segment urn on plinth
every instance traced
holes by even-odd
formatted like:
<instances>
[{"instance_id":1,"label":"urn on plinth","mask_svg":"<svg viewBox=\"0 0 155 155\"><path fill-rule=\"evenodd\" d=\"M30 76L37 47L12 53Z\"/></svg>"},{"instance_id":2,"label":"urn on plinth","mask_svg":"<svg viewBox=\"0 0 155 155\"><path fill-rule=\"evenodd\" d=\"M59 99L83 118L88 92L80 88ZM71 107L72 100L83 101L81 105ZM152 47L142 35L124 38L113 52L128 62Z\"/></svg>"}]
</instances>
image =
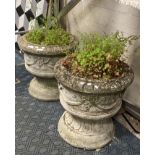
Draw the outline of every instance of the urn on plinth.
<instances>
[{"instance_id":1,"label":"urn on plinth","mask_svg":"<svg viewBox=\"0 0 155 155\"><path fill-rule=\"evenodd\" d=\"M59 85L60 97L60 101L65 110L66 110L61 117L58 124L58 131L61 137L68 143L74 146L79 148L90 149L98 149L104 146L110 142L113 138L115 134L115 130L112 118L119 110L121 108L123 95L128 86L132 83L134 76L133 72L130 68L130 72L124 77L117 78L104 80L95 80L83 78L75 76L68 71L62 64L64 59L58 61L55 66L54 71L55 69L55 76L58 81Z\"/></svg>"},{"instance_id":2,"label":"urn on plinth","mask_svg":"<svg viewBox=\"0 0 155 155\"><path fill-rule=\"evenodd\" d=\"M35 77L30 82L28 90L30 95L40 100L47 101L59 100L59 95L58 91L57 82L55 78L54 67L54 66L57 61L65 56L65 51L70 51L74 49L77 43L77 41L74 36L70 35L71 39L70 43L71 44L62 46L56 45L48 45L46 46L34 44L27 41L26 36L27 34L24 35L18 38L18 43L20 47L20 48L24 54L25 66L28 72L30 72Z\"/></svg>"}]
</instances>

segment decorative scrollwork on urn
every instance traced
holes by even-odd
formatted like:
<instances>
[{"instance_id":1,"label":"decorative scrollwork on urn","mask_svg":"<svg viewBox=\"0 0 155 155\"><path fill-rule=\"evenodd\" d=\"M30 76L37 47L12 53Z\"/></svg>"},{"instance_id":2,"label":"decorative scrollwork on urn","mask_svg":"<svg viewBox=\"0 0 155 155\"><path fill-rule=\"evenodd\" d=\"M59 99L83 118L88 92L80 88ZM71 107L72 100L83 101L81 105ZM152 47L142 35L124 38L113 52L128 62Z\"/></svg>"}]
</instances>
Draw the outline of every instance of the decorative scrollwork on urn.
<instances>
[{"instance_id":1,"label":"decorative scrollwork on urn","mask_svg":"<svg viewBox=\"0 0 155 155\"><path fill-rule=\"evenodd\" d=\"M54 67L54 66L56 62L57 61L61 58L59 57L60 58L54 57L48 57L35 55L27 54L25 52L24 56L26 64L30 67L36 68L39 69L50 70L52 69L53 71Z\"/></svg>"},{"instance_id":2,"label":"decorative scrollwork on urn","mask_svg":"<svg viewBox=\"0 0 155 155\"><path fill-rule=\"evenodd\" d=\"M123 92L119 92L114 94L103 94L101 95L81 93L68 89L60 84L59 87L60 88L61 86L60 93L61 98L64 102L64 104L67 104L71 109L75 111L88 112L94 114L92 113L96 113L97 114L98 112L103 113L103 112L108 113L112 112L115 107L121 105Z\"/></svg>"},{"instance_id":3,"label":"decorative scrollwork on urn","mask_svg":"<svg viewBox=\"0 0 155 155\"><path fill-rule=\"evenodd\" d=\"M37 76L44 77L54 77L54 66L57 61L61 58L63 57L59 55L60 56L44 56L36 55L28 53L24 53L25 65L27 70L31 73Z\"/></svg>"}]
</instances>

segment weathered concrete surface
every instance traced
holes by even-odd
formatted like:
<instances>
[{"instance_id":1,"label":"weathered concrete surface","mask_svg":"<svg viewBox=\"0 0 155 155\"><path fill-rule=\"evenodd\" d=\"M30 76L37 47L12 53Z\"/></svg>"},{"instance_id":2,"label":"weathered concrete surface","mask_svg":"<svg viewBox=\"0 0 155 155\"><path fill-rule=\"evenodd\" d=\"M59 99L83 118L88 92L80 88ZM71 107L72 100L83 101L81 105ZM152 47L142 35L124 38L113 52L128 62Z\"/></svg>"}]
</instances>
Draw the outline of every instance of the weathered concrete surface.
<instances>
[{"instance_id":1,"label":"weathered concrete surface","mask_svg":"<svg viewBox=\"0 0 155 155\"><path fill-rule=\"evenodd\" d=\"M80 117L75 117L67 112L64 112L64 113L61 117L58 124L58 131L61 136L65 141L73 146L90 150L95 149L99 149L101 148L110 142L114 136L115 131L114 130L114 126L111 118L95 121L90 120L90 121L83 119L78 118Z\"/></svg>"},{"instance_id":2,"label":"weathered concrete surface","mask_svg":"<svg viewBox=\"0 0 155 155\"><path fill-rule=\"evenodd\" d=\"M129 69L131 71L124 77L114 79L110 79L94 80L73 76L61 63L67 58L64 58L56 63L54 68L55 76L59 83L60 101L62 105L66 111L60 119L58 126L58 130L63 139L70 144L77 147L88 149L98 149L104 146L112 140L114 136L114 130L113 123L111 119L119 110L122 104L122 99L124 92L127 88L132 82L134 77L133 71Z\"/></svg>"},{"instance_id":3,"label":"weathered concrete surface","mask_svg":"<svg viewBox=\"0 0 155 155\"><path fill-rule=\"evenodd\" d=\"M80 33L89 32L93 32L101 34L114 32L118 30L122 32L126 35L139 35L139 10L131 7L131 6L122 5L117 2L113 0L81 0L77 6L71 10L66 18L66 27L68 31L77 36L80 36ZM139 41L136 41L126 54L125 53L126 60L131 66L133 69L135 74L135 78L133 83L129 89L127 91L124 98L130 102L131 103L137 106L140 106L140 98L139 100L140 93L139 89L140 85L139 72L140 68L139 53ZM71 0L64 0L64 4L65 4Z\"/></svg>"},{"instance_id":4,"label":"weathered concrete surface","mask_svg":"<svg viewBox=\"0 0 155 155\"><path fill-rule=\"evenodd\" d=\"M31 81L29 85L29 86L28 90L30 95L40 100L45 101L54 101L59 100L59 96L57 82L55 78L52 78L48 79L44 78L34 77Z\"/></svg>"},{"instance_id":5,"label":"weathered concrete surface","mask_svg":"<svg viewBox=\"0 0 155 155\"><path fill-rule=\"evenodd\" d=\"M35 76L35 77L30 83L29 87L29 91L30 95L40 100L49 101L54 101L59 99L57 84L57 82L55 78L54 67L54 66L57 61L65 56L65 51L68 50L74 50L76 43L77 45L77 41L74 36L71 35L70 45L63 46L55 45L47 45L49 46L38 45L31 43L26 40L26 35L28 34L26 34L21 37L18 38L18 42L20 47L24 53L25 67L29 72Z\"/></svg>"}]
</instances>

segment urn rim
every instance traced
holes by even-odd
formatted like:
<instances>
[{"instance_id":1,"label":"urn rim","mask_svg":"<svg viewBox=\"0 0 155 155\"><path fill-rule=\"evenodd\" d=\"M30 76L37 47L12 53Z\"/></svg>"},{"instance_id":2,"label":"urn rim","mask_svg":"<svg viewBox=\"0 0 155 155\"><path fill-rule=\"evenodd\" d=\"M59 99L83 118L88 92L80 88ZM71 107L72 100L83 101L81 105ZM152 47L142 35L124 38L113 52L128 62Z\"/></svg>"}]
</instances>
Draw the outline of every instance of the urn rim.
<instances>
[{"instance_id":1,"label":"urn rim","mask_svg":"<svg viewBox=\"0 0 155 155\"><path fill-rule=\"evenodd\" d=\"M75 47L78 42L77 38L74 35L70 34L71 40L69 45L42 45L32 43L27 41L26 37L27 35L27 33L22 36L20 36L17 40L18 43L20 48L21 48L23 52L34 54L41 55L60 55L65 54L64 51L68 50L72 50L74 47L75 49Z\"/></svg>"},{"instance_id":2,"label":"urn rim","mask_svg":"<svg viewBox=\"0 0 155 155\"><path fill-rule=\"evenodd\" d=\"M113 93L123 91L133 82L134 78L134 73L132 69L132 68L127 65L129 68L129 72L123 77L114 78L110 79L101 79L103 80L92 79L82 78L74 75L65 68L62 64L62 62L68 57L66 56L57 62L54 68L55 74L56 79L65 87L72 89L75 91L86 93L100 94L103 93Z\"/></svg>"}]
</instances>

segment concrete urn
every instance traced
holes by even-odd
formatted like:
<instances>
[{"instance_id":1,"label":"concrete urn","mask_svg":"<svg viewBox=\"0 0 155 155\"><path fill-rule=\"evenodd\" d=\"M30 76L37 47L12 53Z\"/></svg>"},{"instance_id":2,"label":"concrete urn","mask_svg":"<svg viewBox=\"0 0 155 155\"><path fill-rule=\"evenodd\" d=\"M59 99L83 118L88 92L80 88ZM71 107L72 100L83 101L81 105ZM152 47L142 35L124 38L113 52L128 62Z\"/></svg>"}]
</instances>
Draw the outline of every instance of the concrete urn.
<instances>
[{"instance_id":1,"label":"concrete urn","mask_svg":"<svg viewBox=\"0 0 155 155\"><path fill-rule=\"evenodd\" d=\"M77 41L74 36L71 35L71 40L70 45L66 46L52 45L44 46L31 43L26 40L26 34L18 38L18 43L20 48L23 52L24 54L25 66L28 72L30 72L35 77L30 82L28 90L30 95L40 100L47 101L58 100L59 98L57 82L55 78L54 67L55 64L59 59L64 57L65 55L64 51L68 51L73 50L77 43Z\"/></svg>"},{"instance_id":2,"label":"concrete urn","mask_svg":"<svg viewBox=\"0 0 155 155\"><path fill-rule=\"evenodd\" d=\"M127 88L132 82L134 78L133 72L130 68L130 71L125 77L113 79L105 80L90 80L74 76L61 64L65 58L56 63L55 68L55 76L59 83L60 101L65 110L66 110L61 117L58 124L58 131L60 135L65 141L74 146L79 148L90 149L98 149L104 146L110 142L113 138L115 133L114 126L111 118L118 112L121 107L122 103L122 98L124 93Z\"/></svg>"}]
</instances>

